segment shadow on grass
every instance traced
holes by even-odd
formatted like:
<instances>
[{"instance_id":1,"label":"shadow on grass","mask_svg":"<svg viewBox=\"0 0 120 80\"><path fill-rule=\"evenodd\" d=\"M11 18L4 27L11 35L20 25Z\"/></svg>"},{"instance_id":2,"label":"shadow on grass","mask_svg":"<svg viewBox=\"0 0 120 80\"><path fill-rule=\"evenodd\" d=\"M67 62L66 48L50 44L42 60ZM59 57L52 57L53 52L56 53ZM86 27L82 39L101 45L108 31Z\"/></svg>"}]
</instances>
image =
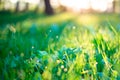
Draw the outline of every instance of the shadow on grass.
<instances>
[{"instance_id":1,"label":"shadow on grass","mask_svg":"<svg viewBox=\"0 0 120 80\"><path fill-rule=\"evenodd\" d=\"M8 24L17 24L15 23L19 22L29 19L35 19L39 17L45 17L45 15L41 13L36 13L32 11L24 12L17 12L17 13L9 11L0 11L0 25L2 26Z\"/></svg>"}]
</instances>

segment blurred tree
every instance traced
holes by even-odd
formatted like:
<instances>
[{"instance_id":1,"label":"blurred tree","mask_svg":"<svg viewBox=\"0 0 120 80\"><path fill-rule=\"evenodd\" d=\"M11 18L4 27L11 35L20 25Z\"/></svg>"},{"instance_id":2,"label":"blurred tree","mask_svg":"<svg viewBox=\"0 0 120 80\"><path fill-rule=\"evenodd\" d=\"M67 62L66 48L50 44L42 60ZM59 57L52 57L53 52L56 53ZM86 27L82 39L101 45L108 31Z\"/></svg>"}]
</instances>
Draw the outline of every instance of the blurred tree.
<instances>
[{"instance_id":1,"label":"blurred tree","mask_svg":"<svg viewBox=\"0 0 120 80\"><path fill-rule=\"evenodd\" d=\"M24 11L28 11L29 7L29 3L27 2L25 3L25 7Z\"/></svg>"},{"instance_id":2,"label":"blurred tree","mask_svg":"<svg viewBox=\"0 0 120 80\"><path fill-rule=\"evenodd\" d=\"M36 7L34 11L37 12L38 12L39 8L39 5L41 5L40 2L41 4L41 0L39 0L38 6L37 4Z\"/></svg>"},{"instance_id":3,"label":"blurred tree","mask_svg":"<svg viewBox=\"0 0 120 80\"><path fill-rule=\"evenodd\" d=\"M52 15L53 14L53 10L50 4L50 0L44 0L45 4L45 13L49 15Z\"/></svg>"},{"instance_id":4,"label":"blurred tree","mask_svg":"<svg viewBox=\"0 0 120 80\"><path fill-rule=\"evenodd\" d=\"M1 6L1 2L3 1L0 0L0 4Z\"/></svg>"},{"instance_id":5,"label":"blurred tree","mask_svg":"<svg viewBox=\"0 0 120 80\"><path fill-rule=\"evenodd\" d=\"M19 0L18 0L16 4L15 12L18 12L19 10L20 4Z\"/></svg>"},{"instance_id":6,"label":"blurred tree","mask_svg":"<svg viewBox=\"0 0 120 80\"><path fill-rule=\"evenodd\" d=\"M113 1L113 12L115 12L116 5L115 7L116 4L116 1L114 0Z\"/></svg>"},{"instance_id":7,"label":"blurred tree","mask_svg":"<svg viewBox=\"0 0 120 80\"><path fill-rule=\"evenodd\" d=\"M5 4L6 0L2 1L4 0L1 0L1 6L2 10L5 10Z\"/></svg>"},{"instance_id":8,"label":"blurred tree","mask_svg":"<svg viewBox=\"0 0 120 80\"><path fill-rule=\"evenodd\" d=\"M116 13L120 13L120 0L115 0L116 2L116 7L115 11Z\"/></svg>"},{"instance_id":9,"label":"blurred tree","mask_svg":"<svg viewBox=\"0 0 120 80\"><path fill-rule=\"evenodd\" d=\"M113 0L113 12L118 13L120 13L120 0Z\"/></svg>"},{"instance_id":10,"label":"blurred tree","mask_svg":"<svg viewBox=\"0 0 120 80\"><path fill-rule=\"evenodd\" d=\"M2 1L3 0L0 0L0 8L1 10Z\"/></svg>"}]
</instances>

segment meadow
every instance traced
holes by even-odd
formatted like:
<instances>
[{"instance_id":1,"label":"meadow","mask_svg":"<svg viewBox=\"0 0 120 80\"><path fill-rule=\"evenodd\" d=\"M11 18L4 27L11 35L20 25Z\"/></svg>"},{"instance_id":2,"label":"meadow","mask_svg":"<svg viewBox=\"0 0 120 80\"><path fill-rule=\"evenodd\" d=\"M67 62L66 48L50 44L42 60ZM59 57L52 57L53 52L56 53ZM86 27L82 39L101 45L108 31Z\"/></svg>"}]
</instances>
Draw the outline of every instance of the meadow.
<instances>
[{"instance_id":1,"label":"meadow","mask_svg":"<svg viewBox=\"0 0 120 80\"><path fill-rule=\"evenodd\" d=\"M83 13L79 14L66 12L64 13L56 14L52 16L47 16L47 15L29 12L23 13L17 13L17 14L5 12L4 13L0 13L0 79L3 80L80 80L84 79L85 80L120 80L120 38L120 16L119 14L111 13Z\"/></svg>"}]
</instances>

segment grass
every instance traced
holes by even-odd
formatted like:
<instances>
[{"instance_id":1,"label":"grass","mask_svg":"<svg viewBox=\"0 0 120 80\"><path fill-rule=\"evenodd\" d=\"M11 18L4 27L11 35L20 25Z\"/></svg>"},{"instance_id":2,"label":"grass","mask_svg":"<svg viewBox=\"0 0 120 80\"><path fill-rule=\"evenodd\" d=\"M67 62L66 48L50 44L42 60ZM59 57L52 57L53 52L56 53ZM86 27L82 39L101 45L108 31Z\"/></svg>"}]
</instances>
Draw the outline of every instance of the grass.
<instances>
[{"instance_id":1,"label":"grass","mask_svg":"<svg viewBox=\"0 0 120 80\"><path fill-rule=\"evenodd\" d=\"M40 17L35 17L36 15L34 15L33 18L25 17L27 19L23 19L21 16L20 22L18 17L16 17L12 14L11 13L12 17L10 22L6 17L1 18L1 22L4 18L7 23L2 22L1 25L3 26L0 31L0 79L4 80L12 80L16 79L25 80L74 80L72 79L79 80L83 79L88 80L119 80L120 78L120 70L119 72L120 64L120 41L119 37L120 31L119 14L79 14L75 16L73 15L75 14L67 13L61 13L63 14L58 14L50 17L43 15L45 16L37 15ZM15 23L14 20L19 20ZM20 16L19 13L18 16Z\"/></svg>"}]
</instances>

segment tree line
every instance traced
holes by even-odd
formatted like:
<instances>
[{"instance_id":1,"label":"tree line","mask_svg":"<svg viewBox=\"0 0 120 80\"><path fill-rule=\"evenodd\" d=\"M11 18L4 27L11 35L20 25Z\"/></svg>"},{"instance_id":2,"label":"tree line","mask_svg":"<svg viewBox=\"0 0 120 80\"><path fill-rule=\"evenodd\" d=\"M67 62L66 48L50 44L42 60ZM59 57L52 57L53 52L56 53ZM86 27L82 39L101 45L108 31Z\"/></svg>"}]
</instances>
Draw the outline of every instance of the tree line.
<instances>
[{"instance_id":1,"label":"tree line","mask_svg":"<svg viewBox=\"0 0 120 80\"><path fill-rule=\"evenodd\" d=\"M38 11L39 10L39 6L41 6L41 2L45 3L44 4L44 13L50 15L54 14L54 11L52 6L51 5L50 0L39 0L39 3L37 4L35 9L34 10L34 11ZM20 2L24 2L25 5L23 10L22 11L28 11L29 10L29 6L32 5L30 3L26 2L23 0L17 0L16 4L15 2L15 7L14 11L17 12L19 12L20 10ZM119 12L120 14L120 0L113 0L113 1L112 5L113 3L113 8L112 12ZM10 1L11 0L0 0L0 7L4 6L4 4ZM65 8L63 5L62 8ZM4 7L3 8L4 11ZM101 6L102 6L102 5L101 4Z\"/></svg>"}]
</instances>

